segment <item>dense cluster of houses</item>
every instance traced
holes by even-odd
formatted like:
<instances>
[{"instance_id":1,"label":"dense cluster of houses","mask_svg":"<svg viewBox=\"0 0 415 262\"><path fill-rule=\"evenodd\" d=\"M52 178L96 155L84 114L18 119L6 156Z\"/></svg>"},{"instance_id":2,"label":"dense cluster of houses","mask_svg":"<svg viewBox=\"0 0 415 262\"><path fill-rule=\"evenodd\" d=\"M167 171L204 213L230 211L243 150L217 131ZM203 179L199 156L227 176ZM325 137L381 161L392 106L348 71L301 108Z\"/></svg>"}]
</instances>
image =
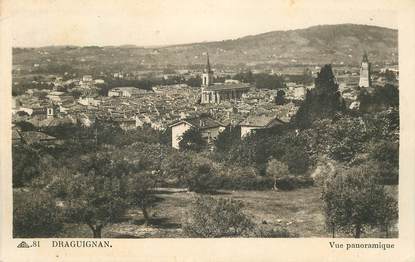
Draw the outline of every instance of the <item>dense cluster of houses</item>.
<instances>
[{"instance_id":1,"label":"dense cluster of houses","mask_svg":"<svg viewBox=\"0 0 415 262\"><path fill-rule=\"evenodd\" d=\"M255 116L270 116L288 121L298 108L292 102L279 106L274 103L275 90L258 89L234 80L230 80L221 84L213 83L213 72L208 64L208 69L203 75L205 82L201 88L194 88L183 84L154 86L151 91L125 86L115 87L109 90L107 96L100 96L95 92L96 84L102 84L104 80L100 79L95 79L90 75L85 75L78 79L63 81L61 77L55 77L51 84L56 87L69 86L83 90L82 94L77 99L70 93L57 88L42 90L43 96L38 95L39 90L31 89L24 94L13 98L13 122L26 121L38 128L75 123L88 127L97 119L115 123L125 130L129 130L148 125L157 130L172 128L175 138L172 142L173 147L177 147L181 134L176 131L181 128L195 127L203 131L203 136L211 143L227 125L237 126L247 118ZM203 93L207 90L218 93L217 100L202 101ZM20 131L14 128L13 135L15 140L23 141ZM265 127L261 121L257 123L249 123L251 129ZM54 141L50 136L48 139L37 139L41 141ZM26 135L40 137L38 134L31 133ZM210 115L200 120L201 115ZM214 125L215 130L210 130Z\"/></svg>"},{"instance_id":2,"label":"dense cluster of houses","mask_svg":"<svg viewBox=\"0 0 415 262\"><path fill-rule=\"evenodd\" d=\"M25 94L13 97L12 119L14 123L21 121L27 121L36 127L55 126L73 123L80 123L86 127L90 126L97 119L115 123L125 130L129 130L148 125L157 130L172 129L172 146L178 149L178 143L184 132L190 128L197 128L208 142L212 142L223 129L228 125L241 127L241 138L256 130L266 128L289 122L299 107L295 101L304 99L307 89L312 89L314 85L306 86L302 83L291 82L287 81L284 92L287 103L275 104L276 90L264 89L259 89L232 79L221 83L214 83L214 74L207 55L207 63L202 75L202 84L200 88L191 87L183 84L153 86L151 91L129 86L121 86L110 89L107 96L98 95L98 86L106 82L102 79L88 75L64 81L62 76L54 76L49 84L54 88L45 90L31 89L27 90ZM346 73L335 72L344 98L354 101L357 97L355 86L359 83L371 84L370 66L366 55L362 61L361 74L354 77ZM52 141L52 138L43 139L41 135L33 133L22 135L14 128L13 135L16 140L29 136L37 137L42 141ZM81 95L76 98L69 90L81 90ZM120 72L116 77L121 78L129 74ZM26 137L23 141L31 141Z\"/></svg>"}]
</instances>

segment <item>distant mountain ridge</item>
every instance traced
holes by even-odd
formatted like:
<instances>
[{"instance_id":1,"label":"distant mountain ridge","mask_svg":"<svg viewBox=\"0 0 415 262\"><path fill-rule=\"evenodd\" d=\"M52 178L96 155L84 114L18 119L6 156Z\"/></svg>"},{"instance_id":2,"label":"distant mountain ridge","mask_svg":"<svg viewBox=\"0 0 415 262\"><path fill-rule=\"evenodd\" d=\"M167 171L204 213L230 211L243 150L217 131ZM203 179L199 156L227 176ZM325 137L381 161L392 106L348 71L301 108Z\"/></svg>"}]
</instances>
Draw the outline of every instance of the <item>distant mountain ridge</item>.
<instances>
[{"instance_id":1,"label":"distant mountain ridge","mask_svg":"<svg viewBox=\"0 0 415 262\"><path fill-rule=\"evenodd\" d=\"M398 52L398 30L374 26L350 24L341 24L339 25L320 25L307 28L283 31L275 31L242 37L234 40L230 40L182 45L167 47L165 49L180 53L185 52L197 55L204 51L208 51L213 61L224 64L249 62L260 63L285 63L293 61L307 63L326 63L335 62L354 63L361 60L362 55L366 50L372 61L397 60Z\"/></svg>"},{"instance_id":2,"label":"distant mountain ridge","mask_svg":"<svg viewBox=\"0 0 415 262\"><path fill-rule=\"evenodd\" d=\"M117 47L46 47L33 49L47 51L51 54L60 54L64 57L68 56L76 60L80 55L85 59L99 58L102 63L110 62L119 63L162 66L167 65L185 65L204 64L206 57L202 54L209 52L213 64L234 66L240 64L245 64L254 66L260 64L273 64L277 65L296 64L315 64L334 63L355 64L360 62L363 54L366 51L371 62L380 63L398 63L398 30L375 26L352 24L339 24L337 25L318 25L307 28L283 31L275 31L228 40L185 44L157 47L141 47L129 45ZM19 62L19 55L27 52L15 48L14 62Z\"/></svg>"}]
</instances>

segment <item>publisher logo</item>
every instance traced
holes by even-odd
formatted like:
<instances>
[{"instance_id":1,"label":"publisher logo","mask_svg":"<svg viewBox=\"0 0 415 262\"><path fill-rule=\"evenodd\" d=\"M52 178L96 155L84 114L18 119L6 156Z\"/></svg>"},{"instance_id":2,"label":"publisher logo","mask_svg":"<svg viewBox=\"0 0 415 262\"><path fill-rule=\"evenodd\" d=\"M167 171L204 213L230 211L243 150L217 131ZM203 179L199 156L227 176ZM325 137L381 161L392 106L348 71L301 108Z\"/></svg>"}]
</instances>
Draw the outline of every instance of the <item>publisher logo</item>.
<instances>
[{"instance_id":1,"label":"publisher logo","mask_svg":"<svg viewBox=\"0 0 415 262\"><path fill-rule=\"evenodd\" d=\"M17 248L30 248L30 246L24 241L23 241L17 245Z\"/></svg>"}]
</instances>

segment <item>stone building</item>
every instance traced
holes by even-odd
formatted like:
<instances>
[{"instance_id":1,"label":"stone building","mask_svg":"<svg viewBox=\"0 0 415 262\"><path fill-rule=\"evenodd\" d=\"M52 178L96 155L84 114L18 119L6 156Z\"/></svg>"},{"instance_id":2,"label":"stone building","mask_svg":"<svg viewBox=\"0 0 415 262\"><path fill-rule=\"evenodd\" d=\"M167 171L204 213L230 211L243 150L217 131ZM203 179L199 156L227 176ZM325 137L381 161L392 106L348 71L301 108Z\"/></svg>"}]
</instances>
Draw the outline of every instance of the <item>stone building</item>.
<instances>
[{"instance_id":1,"label":"stone building","mask_svg":"<svg viewBox=\"0 0 415 262\"><path fill-rule=\"evenodd\" d=\"M241 129L241 138L243 138L249 135L250 134L254 133L258 130L261 130L274 127L277 126L285 125L286 123L281 120L274 115L251 115L240 123L239 125Z\"/></svg>"},{"instance_id":2,"label":"stone building","mask_svg":"<svg viewBox=\"0 0 415 262\"><path fill-rule=\"evenodd\" d=\"M209 55L207 55L207 64L203 74L202 75L201 98L201 104L212 104L219 103L224 100L240 100L243 94L249 91L250 86L246 84L234 82L220 83L213 83L213 72L211 68L209 59Z\"/></svg>"},{"instance_id":3,"label":"stone building","mask_svg":"<svg viewBox=\"0 0 415 262\"><path fill-rule=\"evenodd\" d=\"M198 130L201 134L202 138L206 140L207 144L211 144L225 128L225 125L217 121L206 115L201 115L201 116L190 118L180 120L174 123L169 126L172 131L172 147L178 149L179 149L179 143L181 140L184 133L189 129L194 128Z\"/></svg>"},{"instance_id":4,"label":"stone building","mask_svg":"<svg viewBox=\"0 0 415 262\"><path fill-rule=\"evenodd\" d=\"M370 69L371 71L371 65L368 60L367 54L365 53L364 53L362 62L361 63L360 74L359 83L359 87L363 87L368 88L366 87L371 87L371 74Z\"/></svg>"}]
</instances>

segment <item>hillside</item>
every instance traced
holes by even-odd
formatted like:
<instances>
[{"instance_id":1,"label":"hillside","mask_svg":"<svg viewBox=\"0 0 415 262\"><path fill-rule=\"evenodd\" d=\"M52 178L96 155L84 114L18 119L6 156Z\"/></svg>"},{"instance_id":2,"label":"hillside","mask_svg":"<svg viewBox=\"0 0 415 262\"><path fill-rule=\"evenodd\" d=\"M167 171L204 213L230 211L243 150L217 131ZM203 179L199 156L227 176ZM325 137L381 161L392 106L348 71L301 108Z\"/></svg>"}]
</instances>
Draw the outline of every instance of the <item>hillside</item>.
<instances>
[{"instance_id":1,"label":"hillside","mask_svg":"<svg viewBox=\"0 0 415 262\"><path fill-rule=\"evenodd\" d=\"M170 47L165 48L163 51L168 51L191 58L207 50L214 61L225 64L240 63L262 63L317 63L338 62L351 63L360 62L362 54L366 49L372 61L381 61L392 60L398 54L398 34L397 30L371 26L361 25L344 24L340 25L332 25L316 26L305 29L292 30L286 31L277 31L251 36L247 36L239 39L216 42L194 44Z\"/></svg>"},{"instance_id":2,"label":"hillside","mask_svg":"<svg viewBox=\"0 0 415 262\"><path fill-rule=\"evenodd\" d=\"M106 67L105 69L115 69L120 67L125 70L145 68L149 66L164 67L168 65L183 66L204 64L205 60L203 53L208 51L212 62L216 65L235 66L242 64L253 66L263 64L283 65L304 64L342 63L352 65L360 62L362 54L366 50L371 61L382 63L397 63L398 55L398 30L373 26L349 24L315 26L303 29L284 31L276 31L224 41L196 43L153 48L135 47L137 46L101 47L94 46L86 47L61 46L53 47L46 47L30 49L14 48L13 64L31 66L35 63L53 63L64 64L79 67Z\"/></svg>"}]
</instances>

